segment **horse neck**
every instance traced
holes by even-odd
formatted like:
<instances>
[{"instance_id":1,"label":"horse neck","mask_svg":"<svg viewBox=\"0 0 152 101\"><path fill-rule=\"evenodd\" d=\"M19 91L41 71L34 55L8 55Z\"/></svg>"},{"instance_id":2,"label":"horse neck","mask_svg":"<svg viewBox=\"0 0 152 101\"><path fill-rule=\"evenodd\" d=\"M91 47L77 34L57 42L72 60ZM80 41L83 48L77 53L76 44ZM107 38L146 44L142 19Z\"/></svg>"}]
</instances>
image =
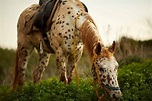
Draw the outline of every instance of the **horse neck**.
<instances>
[{"instance_id":1,"label":"horse neck","mask_svg":"<svg viewBox=\"0 0 152 101\"><path fill-rule=\"evenodd\" d=\"M94 23L94 22L89 21L91 20L86 20L83 24L80 29L80 35L85 46L85 48L86 48L88 53L90 57L90 60L93 56L93 52L94 48L97 44L97 43L101 43L101 45L103 45L102 42L103 43L101 39L97 28L95 24Z\"/></svg>"}]
</instances>

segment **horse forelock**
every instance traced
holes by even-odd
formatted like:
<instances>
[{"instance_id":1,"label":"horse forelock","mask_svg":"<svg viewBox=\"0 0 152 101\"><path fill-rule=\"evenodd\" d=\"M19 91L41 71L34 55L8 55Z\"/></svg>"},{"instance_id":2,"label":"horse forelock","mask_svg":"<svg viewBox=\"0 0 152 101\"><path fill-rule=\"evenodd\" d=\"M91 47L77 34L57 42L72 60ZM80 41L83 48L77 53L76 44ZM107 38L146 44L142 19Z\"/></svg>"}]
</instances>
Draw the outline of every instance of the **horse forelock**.
<instances>
[{"instance_id":1,"label":"horse forelock","mask_svg":"<svg viewBox=\"0 0 152 101\"><path fill-rule=\"evenodd\" d=\"M101 55L103 59L105 57L109 59L111 59L109 58L113 56L113 52L112 54L108 49L108 48L103 47L101 51Z\"/></svg>"}]
</instances>

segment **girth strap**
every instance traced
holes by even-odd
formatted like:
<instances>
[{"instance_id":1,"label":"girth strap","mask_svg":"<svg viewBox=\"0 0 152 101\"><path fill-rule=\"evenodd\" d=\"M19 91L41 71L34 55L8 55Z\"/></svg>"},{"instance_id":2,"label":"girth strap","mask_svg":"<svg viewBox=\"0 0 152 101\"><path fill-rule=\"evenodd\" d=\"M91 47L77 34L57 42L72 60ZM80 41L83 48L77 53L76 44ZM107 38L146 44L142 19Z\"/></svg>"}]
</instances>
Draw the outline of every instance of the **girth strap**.
<instances>
[{"instance_id":1,"label":"girth strap","mask_svg":"<svg viewBox=\"0 0 152 101\"><path fill-rule=\"evenodd\" d=\"M47 35L46 31L42 30L41 34L45 43L47 47L50 51L51 53L55 53L51 46L50 47L50 42L47 36ZM43 33L43 34L42 35L42 33Z\"/></svg>"}]
</instances>

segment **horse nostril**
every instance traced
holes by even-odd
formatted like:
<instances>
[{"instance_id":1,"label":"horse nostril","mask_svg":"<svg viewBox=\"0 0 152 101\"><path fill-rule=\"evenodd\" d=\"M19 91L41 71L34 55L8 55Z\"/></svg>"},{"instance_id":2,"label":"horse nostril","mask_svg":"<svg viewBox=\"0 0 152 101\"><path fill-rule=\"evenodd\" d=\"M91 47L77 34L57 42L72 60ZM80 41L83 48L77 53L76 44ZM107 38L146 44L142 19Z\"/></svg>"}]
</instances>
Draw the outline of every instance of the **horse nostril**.
<instances>
[{"instance_id":1,"label":"horse nostril","mask_svg":"<svg viewBox=\"0 0 152 101\"><path fill-rule=\"evenodd\" d=\"M117 98L115 94L114 93L112 97L115 99Z\"/></svg>"}]
</instances>

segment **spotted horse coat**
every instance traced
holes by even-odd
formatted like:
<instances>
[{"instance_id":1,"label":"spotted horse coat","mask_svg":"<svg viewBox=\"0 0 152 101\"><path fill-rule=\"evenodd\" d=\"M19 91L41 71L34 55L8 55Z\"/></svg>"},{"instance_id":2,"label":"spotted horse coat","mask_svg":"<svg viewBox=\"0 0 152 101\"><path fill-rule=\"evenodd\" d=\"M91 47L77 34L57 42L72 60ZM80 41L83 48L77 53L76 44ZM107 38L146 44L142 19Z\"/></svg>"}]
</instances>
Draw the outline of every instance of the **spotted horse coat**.
<instances>
[{"instance_id":1,"label":"spotted horse coat","mask_svg":"<svg viewBox=\"0 0 152 101\"><path fill-rule=\"evenodd\" d=\"M82 55L84 49L86 49L92 64L92 72L94 79L94 81L99 83L102 89L110 95L112 99L121 98L121 93L117 79L117 74L118 64L114 57L115 42L108 48L104 47L103 43L98 31L97 27L94 22L90 15L84 10L82 3L78 0L61 0L61 4L58 7L56 11L52 20L52 25L50 29L47 33L48 38L50 42L50 46L51 46L55 53L56 58L56 62L61 81L68 83L70 83L72 79L73 74L74 64L78 62ZM17 30L18 32L18 37L16 57L15 75L14 80L13 87L15 90L17 86L23 86L25 79L25 70L27 66L27 62L30 55L34 48L36 49L39 55L39 60L36 68L33 73L33 79L34 83L38 83L41 79L44 72L48 64L50 55L52 54L45 44L39 30L32 29L31 34L26 34L24 30L25 25L27 16L26 13L32 12L32 8L38 5L34 4L29 7L22 12L18 20Z\"/></svg>"}]
</instances>

